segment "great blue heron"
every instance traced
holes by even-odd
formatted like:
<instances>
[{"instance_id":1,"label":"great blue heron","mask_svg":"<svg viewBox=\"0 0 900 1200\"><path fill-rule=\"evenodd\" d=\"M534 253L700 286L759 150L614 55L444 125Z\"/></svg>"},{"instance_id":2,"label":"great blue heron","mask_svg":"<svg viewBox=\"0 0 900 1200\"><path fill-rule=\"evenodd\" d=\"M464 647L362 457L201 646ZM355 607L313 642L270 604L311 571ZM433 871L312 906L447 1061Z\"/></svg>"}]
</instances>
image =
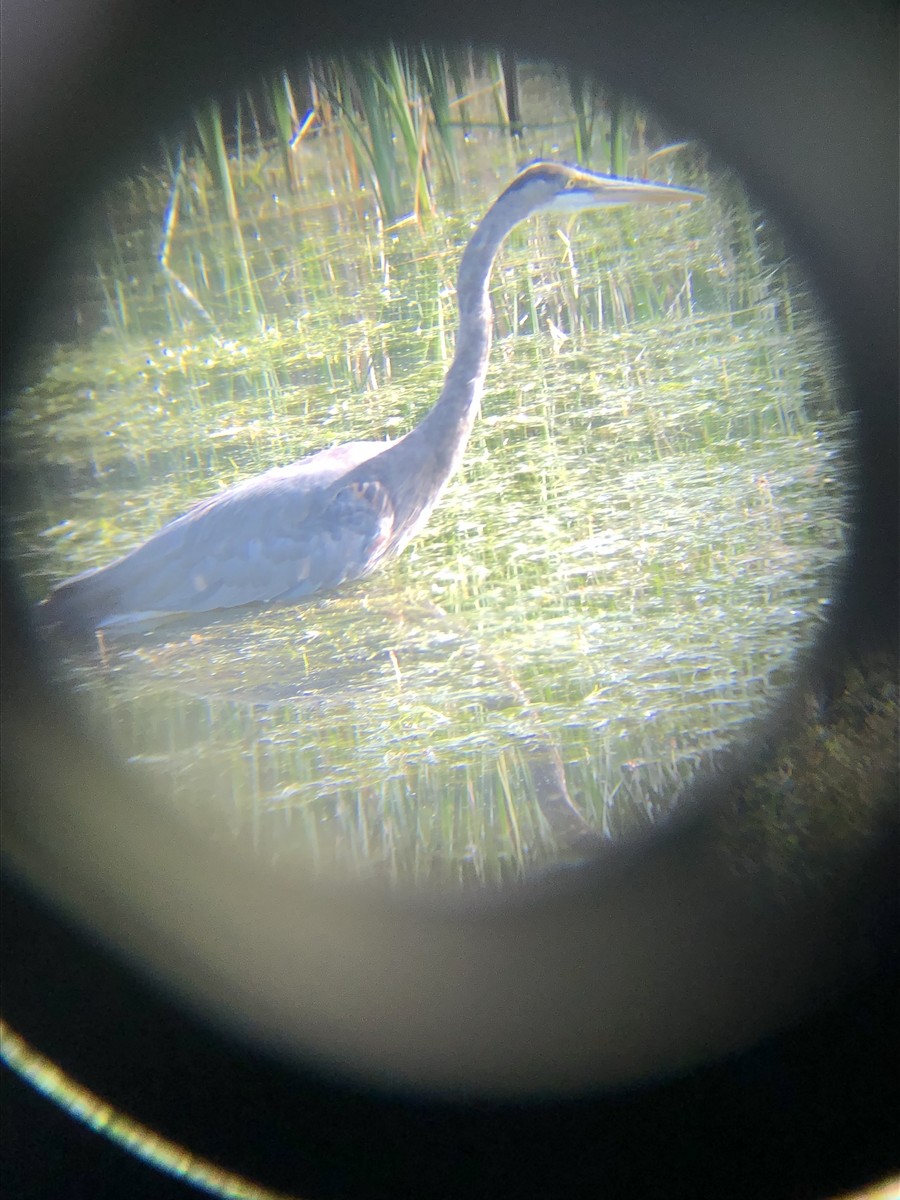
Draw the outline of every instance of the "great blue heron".
<instances>
[{"instance_id":1,"label":"great blue heron","mask_svg":"<svg viewBox=\"0 0 900 1200\"><path fill-rule=\"evenodd\" d=\"M702 193L663 184L614 178L555 163L537 162L524 169L498 197L477 227L463 254L457 282L459 321L455 352L437 403L414 429L397 440L354 442L326 449L289 465L274 468L199 503L123 557L59 584L41 605L41 618L75 632L150 624L178 614L199 614L253 603L292 602L366 575L402 550L422 528L460 462L480 406L493 329L488 279L498 250L512 228L535 212L550 210L574 212L585 208L695 201Z\"/></svg>"}]
</instances>

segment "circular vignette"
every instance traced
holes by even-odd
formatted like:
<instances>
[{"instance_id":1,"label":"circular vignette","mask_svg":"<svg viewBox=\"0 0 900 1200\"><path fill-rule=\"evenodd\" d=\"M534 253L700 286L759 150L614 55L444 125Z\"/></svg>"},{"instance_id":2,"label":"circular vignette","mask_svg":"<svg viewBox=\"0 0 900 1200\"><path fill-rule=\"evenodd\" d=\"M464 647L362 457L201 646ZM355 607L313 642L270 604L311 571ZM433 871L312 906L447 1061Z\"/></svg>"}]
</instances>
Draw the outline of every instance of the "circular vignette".
<instances>
[{"instance_id":1,"label":"circular vignette","mask_svg":"<svg viewBox=\"0 0 900 1200\"><path fill-rule=\"evenodd\" d=\"M217 912L218 888L195 889L198 862L187 845L168 882L183 888L184 912L200 914L195 929L175 931L122 901L84 867L104 839L130 785L77 740L58 701L43 689L15 590L5 571L3 666L7 840L13 871L5 923L8 1019L79 1078L159 1128L186 1120L199 1145L253 1175L322 1182L335 1157L332 1141L299 1163L294 1138L250 1122L224 1146L191 1071L199 1059L228 1095L230 1073L247 1088L275 1078L276 1111L299 1113L297 1096L346 1124L342 1145L378 1149L361 1135L364 1122L390 1104L299 1065L304 1050L322 1062L370 1069L383 1086L420 1085L505 1094L592 1089L675 1071L796 1022L827 993L835 995L853 978L883 979L892 948L892 852L886 840L839 877L830 897L780 904L735 888L716 860L717 830L701 813L646 847L626 848L602 881L588 874L478 913L413 910L347 897L304 896L308 937L318 956L294 977L279 979L287 1009L257 985L266 972L223 986L225 964L201 953L215 927L228 948L255 940L260 956L277 949L278 919L250 876L234 881L232 913ZM856 539L841 602L817 661L834 676L875 649L892 654L896 595L896 286L885 266L896 231L890 128L894 115L882 9L854 13L853 27L830 13L805 22L778 9L731 19L700 3L676 28L660 11L571 10L571 20L549 34L538 6L516 10L517 50L584 62L695 128L750 178L804 251L838 330L861 420L859 450L863 464ZM163 120L191 95L254 61L270 61L294 31L286 8L272 4L265 28L244 5L230 5L199 35L204 6L153 15L123 6L107 33L124 51L92 57L90 40L70 80L76 100L64 114L21 91L6 120L20 131L8 143L5 178L4 356L15 349L48 249L46 237L73 196L106 168L129 123L141 124L149 80L156 77ZM138 931L141 951L194 1006L218 995L227 1034L211 1030L36 901L34 884L121 949ZM446 1131L415 1147L385 1138L387 1185L418 1178L416 1164L451 1180L453 1122L442 1108ZM395 10L372 32L495 37L500 8L488 13L423 15ZM660 1084L649 1109L633 1098L628 1121L610 1121L631 1147L651 1108L660 1122L656 1168L679 1162L667 1139L679 1088ZM348 2L304 20L297 42L339 36L361 10ZM49 837L44 806L62 795L85 822L72 838ZM510 1122L499 1156L514 1177L535 1155L521 1155L527 1123ZM166 842L154 821L124 831L135 853ZM760 1140L751 1154L727 1142L748 1183L760 1181ZM782 1049L781 1064L802 1096L809 1060ZM618 1016L616 1047L592 1039L599 1012ZM375 1004L375 978L400 969L404 984ZM557 1169L568 1134L549 1117L544 1123ZM372 1194L372 1180L346 1167L343 1194ZM262 1032L286 1057L279 1064L247 1048ZM338 1008L350 982L342 967L352 966L362 1007ZM625 1184L625 1162L603 1137L612 1178ZM867 181L867 219L850 223L861 179ZM720 1097L737 1120L736 1082L719 1079ZM634 984L650 979L651 1011L636 1011ZM481 1037L504 1026L502 1052L485 1056ZM788 96L803 116L786 129L779 108ZM778 1145L784 1133L759 1118L760 1139ZM115 84L122 103L107 112L101 98ZM298 1024L289 1036L276 1027L287 1010ZM709 1117L696 1090L681 1097ZM375 1045L379 1019L394 1038ZM769 50L787 46L796 53L789 63ZM763 85L756 67L761 58L772 65ZM39 141L46 152L38 163L27 151ZM297 983L317 985L298 1003ZM801 1122L800 1110L789 1106L782 1118ZM439 1046L440 1029L460 1035ZM22 82L7 76L8 96ZM100 1003L106 985L116 1003Z\"/></svg>"}]
</instances>

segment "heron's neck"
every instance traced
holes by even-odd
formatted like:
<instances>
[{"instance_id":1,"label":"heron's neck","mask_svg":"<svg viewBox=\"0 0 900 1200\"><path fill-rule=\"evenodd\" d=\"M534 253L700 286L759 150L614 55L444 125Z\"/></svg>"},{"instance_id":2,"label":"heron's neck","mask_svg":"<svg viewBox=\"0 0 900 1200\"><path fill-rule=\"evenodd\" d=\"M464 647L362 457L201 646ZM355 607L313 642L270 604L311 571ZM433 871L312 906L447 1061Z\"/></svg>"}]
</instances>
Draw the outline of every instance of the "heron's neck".
<instances>
[{"instance_id":1,"label":"heron's neck","mask_svg":"<svg viewBox=\"0 0 900 1200\"><path fill-rule=\"evenodd\" d=\"M512 226L509 220L498 217L493 207L485 216L466 247L459 269L457 292L459 323L454 356L437 403L409 436L428 446L437 460L435 466L449 478L459 464L478 414L491 346L492 314L488 290L491 270L501 244Z\"/></svg>"}]
</instances>

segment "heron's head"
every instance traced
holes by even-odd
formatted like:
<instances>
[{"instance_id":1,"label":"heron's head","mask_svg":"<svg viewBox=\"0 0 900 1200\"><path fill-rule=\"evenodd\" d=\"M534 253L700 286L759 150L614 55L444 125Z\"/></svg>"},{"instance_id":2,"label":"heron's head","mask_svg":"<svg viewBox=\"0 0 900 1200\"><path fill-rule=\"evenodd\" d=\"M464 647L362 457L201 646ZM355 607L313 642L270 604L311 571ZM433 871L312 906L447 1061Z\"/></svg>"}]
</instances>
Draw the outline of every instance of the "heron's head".
<instances>
[{"instance_id":1,"label":"heron's head","mask_svg":"<svg viewBox=\"0 0 900 1200\"><path fill-rule=\"evenodd\" d=\"M691 189L659 183L611 177L587 171L581 168L550 162L535 162L523 170L499 197L497 204L508 205L521 215L518 220L540 210L575 212L584 209L639 204L689 203L703 198L703 193Z\"/></svg>"}]
</instances>

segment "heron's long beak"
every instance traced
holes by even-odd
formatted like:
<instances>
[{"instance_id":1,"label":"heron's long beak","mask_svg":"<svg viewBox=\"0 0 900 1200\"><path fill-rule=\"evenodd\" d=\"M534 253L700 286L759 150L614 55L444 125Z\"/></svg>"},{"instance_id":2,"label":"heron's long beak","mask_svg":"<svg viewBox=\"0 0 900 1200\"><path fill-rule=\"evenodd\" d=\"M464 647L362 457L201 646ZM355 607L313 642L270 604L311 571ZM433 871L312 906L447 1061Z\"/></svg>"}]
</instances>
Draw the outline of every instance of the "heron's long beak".
<instances>
[{"instance_id":1,"label":"heron's long beak","mask_svg":"<svg viewBox=\"0 0 900 1200\"><path fill-rule=\"evenodd\" d=\"M704 193L692 189L648 181L624 179L584 172L572 177L565 190L559 193L552 207L573 210L596 207L641 204L673 204L690 203L704 198Z\"/></svg>"}]
</instances>

